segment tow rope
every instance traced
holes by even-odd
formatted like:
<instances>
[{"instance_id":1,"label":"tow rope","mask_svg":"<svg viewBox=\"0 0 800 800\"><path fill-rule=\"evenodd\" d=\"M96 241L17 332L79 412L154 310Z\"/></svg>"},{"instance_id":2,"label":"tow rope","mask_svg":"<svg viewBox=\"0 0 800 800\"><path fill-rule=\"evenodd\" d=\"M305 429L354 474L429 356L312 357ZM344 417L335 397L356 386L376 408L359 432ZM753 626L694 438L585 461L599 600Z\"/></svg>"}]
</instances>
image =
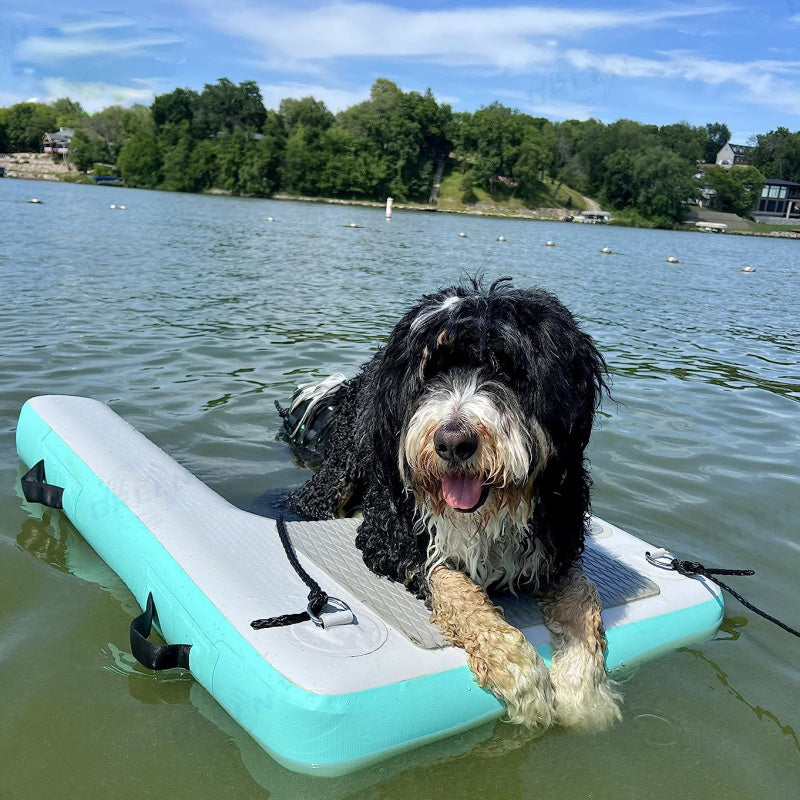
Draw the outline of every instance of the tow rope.
<instances>
[{"instance_id":1,"label":"tow rope","mask_svg":"<svg viewBox=\"0 0 800 800\"><path fill-rule=\"evenodd\" d=\"M310 620L321 629L341 624L351 624L355 619L348 605L344 601L329 596L303 568L298 559L290 539L283 515L278 515L275 521L278 534L285 553L290 564L301 579L309 589L307 610L303 612L253 620L250 624L252 628L257 630L291 625Z\"/></svg>"},{"instance_id":2,"label":"tow rope","mask_svg":"<svg viewBox=\"0 0 800 800\"><path fill-rule=\"evenodd\" d=\"M647 551L645 555L648 562L659 568L673 570L684 576L699 575L707 578L729 593L747 608L763 618L771 622L791 634L800 638L800 632L760 609L748 601L734 589L714 576L716 575L735 576L753 576L755 572L749 569L734 569L708 568L698 562L683 560L677 558L663 548L653 552Z\"/></svg>"}]
</instances>

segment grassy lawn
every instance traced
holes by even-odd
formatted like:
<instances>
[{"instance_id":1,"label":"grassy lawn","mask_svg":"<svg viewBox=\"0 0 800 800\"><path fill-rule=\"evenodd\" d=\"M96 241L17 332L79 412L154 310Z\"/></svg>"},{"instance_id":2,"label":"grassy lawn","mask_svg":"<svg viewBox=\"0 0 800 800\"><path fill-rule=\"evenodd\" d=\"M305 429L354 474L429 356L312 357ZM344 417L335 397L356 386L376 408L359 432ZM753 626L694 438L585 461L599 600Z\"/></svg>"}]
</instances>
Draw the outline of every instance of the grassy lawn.
<instances>
[{"instance_id":1,"label":"grassy lawn","mask_svg":"<svg viewBox=\"0 0 800 800\"><path fill-rule=\"evenodd\" d=\"M477 187L473 190L478 200L472 204L462 203L461 174L457 172L452 172L443 178L440 190L438 208L444 211L481 211L494 214L518 214L540 208L567 208L576 213L584 209L586 204L582 196L563 184L556 184L548 179L543 182L542 191L534 200L526 201L505 193L491 194Z\"/></svg>"}]
</instances>

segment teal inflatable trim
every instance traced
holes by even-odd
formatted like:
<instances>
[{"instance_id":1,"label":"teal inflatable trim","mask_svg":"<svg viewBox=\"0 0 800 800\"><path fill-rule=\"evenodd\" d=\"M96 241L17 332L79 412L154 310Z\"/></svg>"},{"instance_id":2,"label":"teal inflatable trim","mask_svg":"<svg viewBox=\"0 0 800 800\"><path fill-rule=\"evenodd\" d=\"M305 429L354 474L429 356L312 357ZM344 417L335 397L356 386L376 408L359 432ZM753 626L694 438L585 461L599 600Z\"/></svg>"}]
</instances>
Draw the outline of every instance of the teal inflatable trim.
<instances>
[{"instance_id":1,"label":"teal inflatable trim","mask_svg":"<svg viewBox=\"0 0 800 800\"><path fill-rule=\"evenodd\" d=\"M467 666L395 684L342 695L317 695L294 685L268 663L234 629L137 517L61 438L27 403L21 411L17 431L17 450L28 466L44 458L48 482L64 487L63 511L104 561L124 580L143 609L149 592L153 592L161 631L166 641L191 644L190 665L192 675L260 745L278 761L294 771L331 776L343 774L377 760L501 717L504 707L491 693L477 686Z\"/></svg>"}]
</instances>

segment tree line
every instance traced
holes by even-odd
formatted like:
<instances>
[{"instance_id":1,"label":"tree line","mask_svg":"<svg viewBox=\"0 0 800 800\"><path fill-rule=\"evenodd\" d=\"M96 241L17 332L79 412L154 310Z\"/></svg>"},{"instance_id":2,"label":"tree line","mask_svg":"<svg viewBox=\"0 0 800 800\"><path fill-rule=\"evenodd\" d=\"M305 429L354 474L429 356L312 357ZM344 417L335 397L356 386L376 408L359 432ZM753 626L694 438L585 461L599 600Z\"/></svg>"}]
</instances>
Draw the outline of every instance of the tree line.
<instances>
[{"instance_id":1,"label":"tree line","mask_svg":"<svg viewBox=\"0 0 800 800\"><path fill-rule=\"evenodd\" d=\"M115 170L128 186L191 192L221 190L244 195L269 196L275 193L382 201L390 195L398 202L428 202L435 174L457 172L462 202L475 202L478 189L498 198L515 197L532 206L546 194L546 186L565 185L613 210L631 210L657 225L670 226L684 216L687 202L698 198L703 187L714 189L714 201L719 209L746 214L760 192L765 176L800 182L800 133L783 128L753 137L748 166L725 168L712 166L719 149L731 138L725 123L649 125L625 119L607 125L597 120L552 122L494 102L474 112L454 112L448 104L438 103L431 92L404 92L388 79L376 79L368 99L335 114L313 97L283 99L276 110L266 109L255 81L236 84L224 78L198 92L182 87L156 97L150 106L111 106L91 116L67 97L49 104L21 103L0 110L0 152L40 151L43 134L65 126L75 131L68 156L79 170Z\"/></svg>"}]
</instances>

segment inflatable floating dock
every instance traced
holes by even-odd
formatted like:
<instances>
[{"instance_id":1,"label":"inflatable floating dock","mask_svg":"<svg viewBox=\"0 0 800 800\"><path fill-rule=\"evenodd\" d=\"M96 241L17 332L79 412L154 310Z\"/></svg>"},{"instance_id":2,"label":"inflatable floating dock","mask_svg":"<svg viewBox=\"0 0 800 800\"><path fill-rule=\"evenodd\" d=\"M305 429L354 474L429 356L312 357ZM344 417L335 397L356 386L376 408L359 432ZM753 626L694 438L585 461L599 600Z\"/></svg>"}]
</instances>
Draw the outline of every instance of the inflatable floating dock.
<instances>
[{"instance_id":1,"label":"inflatable floating dock","mask_svg":"<svg viewBox=\"0 0 800 800\"><path fill-rule=\"evenodd\" d=\"M322 611L319 625L310 620L288 627L254 630L250 621L304 609L308 590L286 560L274 520L234 508L99 401L69 396L43 396L30 399L21 410L17 431L17 450L28 467L43 461L47 485L56 488L63 511L100 556L124 580L143 609L151 595L159 628L167 642L182 646L183 663L215 699L275 760L293 771L335 776L502 716L503 704L474 682L463 651L445 645L437 629L430 625L424 605L399 586L368 572L353 544L358 519L287 525L302 567L327 593L343 602ZM652 546L595 517L591 522L584 565L601 592L608 643L607 668L611 671L713 636L723 616L723 602L718 588L701 577L688 578L649 563L644 555ZM533 600L498 597L510 621L521 628L545 659L549 657L548 635Z\"/></svg>"}]
</instances>

